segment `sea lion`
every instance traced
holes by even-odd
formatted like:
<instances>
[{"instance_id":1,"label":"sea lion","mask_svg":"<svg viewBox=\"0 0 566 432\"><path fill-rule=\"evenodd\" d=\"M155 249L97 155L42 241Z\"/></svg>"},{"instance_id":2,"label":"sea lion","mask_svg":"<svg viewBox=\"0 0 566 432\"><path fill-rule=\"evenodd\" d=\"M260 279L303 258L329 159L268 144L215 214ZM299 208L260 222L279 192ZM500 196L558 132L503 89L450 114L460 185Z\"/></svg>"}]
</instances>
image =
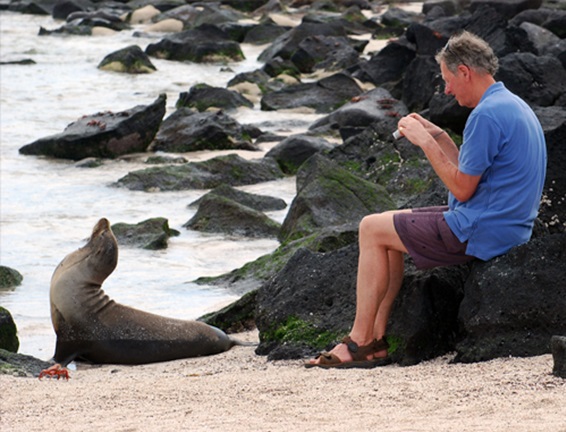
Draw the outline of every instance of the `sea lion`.
<instances>
[{"instance_id":1,"label":"sea lion","mask_svg":"<svg viewBox=\"0 0 566 432\"><path fill-rule=\"evenodd\" d=\"M76 359L99 364L142 364L216 354L226 351L235 345L247 345L229 337L221 330L201 322L169 318L135 309L115 302L102 291L101 285L114 270L118 261L118 244L107 219L102 218L94 227L90 238L85 246L66 256L55 270L51 280L50 297L52 322L57 337L54 359L58 365L64 366Z\"/></svg>"}]
</instances>

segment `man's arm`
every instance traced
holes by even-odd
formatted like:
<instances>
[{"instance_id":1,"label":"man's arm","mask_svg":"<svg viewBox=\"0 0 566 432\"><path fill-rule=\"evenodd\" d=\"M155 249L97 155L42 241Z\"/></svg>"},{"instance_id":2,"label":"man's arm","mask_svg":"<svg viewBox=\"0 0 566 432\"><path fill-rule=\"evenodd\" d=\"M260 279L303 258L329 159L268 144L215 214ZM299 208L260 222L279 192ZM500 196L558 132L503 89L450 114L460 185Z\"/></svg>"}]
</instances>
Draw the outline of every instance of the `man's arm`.
<instances>
[{"instance_id":1,"label":"man's arm","mask_svg":"<svg viewBox=\"0 0 566 432\"><path fill-rule=\"evenodd\" d=\"M402 134L414 144L421 147L431 164L436 173L450 191L458 201L464 202L470 199L475 192L482 176L473 176L462 173L458 168L458 159L459 151L452 139L440 128L417 114L412 114L399 120L399 128Z\"/></svg>"}]
</instances>

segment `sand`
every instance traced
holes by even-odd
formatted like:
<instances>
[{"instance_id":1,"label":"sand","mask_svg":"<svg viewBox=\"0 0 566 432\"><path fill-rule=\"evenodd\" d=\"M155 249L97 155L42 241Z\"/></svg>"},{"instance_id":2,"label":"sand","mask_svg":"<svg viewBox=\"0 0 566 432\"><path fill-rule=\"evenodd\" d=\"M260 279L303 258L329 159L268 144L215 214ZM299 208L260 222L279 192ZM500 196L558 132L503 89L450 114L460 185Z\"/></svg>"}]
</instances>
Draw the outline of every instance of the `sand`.
<instances>
[{"instance_id":1,"label":"sand","mask_svg":"<svg viewBox=\"0 0 566 432\"><path fill-rule=\"evenodd\" d=\"M1 432L66 431L266 431L278 432L311 431L459 431L566 432L566 380L552 376L552 355L545 355L529 358L508 358L473 364L450 364L451 355L409 367L389 366L371 370L334 370L304 369L302 360L270 362L254 353L254 348L237 346L227 352L214 356L137 366L108 365L98 366L78 364L69 381L0 376L0 428ZM241 340L257 341L257 331L237 335Z\"/></svg>"}]
</instances>

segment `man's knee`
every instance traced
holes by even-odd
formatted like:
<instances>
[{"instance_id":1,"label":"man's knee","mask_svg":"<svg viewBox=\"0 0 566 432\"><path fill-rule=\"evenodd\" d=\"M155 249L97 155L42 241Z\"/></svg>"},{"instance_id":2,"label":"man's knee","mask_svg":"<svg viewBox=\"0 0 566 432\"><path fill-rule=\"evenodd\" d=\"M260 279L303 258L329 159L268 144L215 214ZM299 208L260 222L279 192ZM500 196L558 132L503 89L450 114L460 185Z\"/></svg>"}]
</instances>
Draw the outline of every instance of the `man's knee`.
<instances>
[{"instance_id":1,"label":"man's knee","mask_svg":"<svg viewBox=\"0 0 566 432\"><path fill-rule=\"evenodd\" d=\"M383 222L389 218L393 218L392 212L382 212L384 213L379 213L368 215L362 218L359 225L359 231L360 235L363 233L370 233L375 232L382 228Z\"/></svg>"},{"instance_id":2,"label":"man's knee","mask_svg":"<svg viewBox=\"0 0 566 432\"><path fill-rule=\"evenodd\" d=\"M411 211L412 210L392 210L379 213L371 214L363 217L359 225L359 235L386 235L393 234L397 235L394 222L394 217L396 213Z\"/></svg>"}]
</instances>

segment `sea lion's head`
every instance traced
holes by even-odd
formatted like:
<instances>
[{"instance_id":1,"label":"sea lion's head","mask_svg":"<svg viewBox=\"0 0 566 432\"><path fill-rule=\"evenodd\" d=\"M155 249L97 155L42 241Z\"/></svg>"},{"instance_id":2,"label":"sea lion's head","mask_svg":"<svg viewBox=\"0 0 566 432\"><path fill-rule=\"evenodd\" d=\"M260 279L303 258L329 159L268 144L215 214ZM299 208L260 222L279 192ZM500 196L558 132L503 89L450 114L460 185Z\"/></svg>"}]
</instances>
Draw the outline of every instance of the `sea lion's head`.
<instances>
[{"instance_id":1,"label":"sea lion's head","mask_svg":"<svg viewBox=\"0 0 566 432\"><path fill-rule=\"evenodd\" d=\"M85 250L87 253L83 267L85 271L89 273L89 278L95 283L101 284L114 270L117 264L118 258L118 246L117 241L111 229L110 222L105 218L101 218L94 227L90 238L86 245L79 250Z\"/></svg>"},{"instance_id":2,"label":"sea lion's head","mask_svg":"<svg viewBox=\"0 0 566 432\"><path fill-rule=\"evenodd\" d=\"M52 280L52 285L65 281L63 280L80 282L82 284L101 285L104 281L114 270L117 264L118 258L118 245L115 237L111 229L109 221L105 218L101 218L94 227L91 235L86 245L65 257L55 271ZM77 284L71 284L72 287Z\"/></svg>"}]
</instances>

